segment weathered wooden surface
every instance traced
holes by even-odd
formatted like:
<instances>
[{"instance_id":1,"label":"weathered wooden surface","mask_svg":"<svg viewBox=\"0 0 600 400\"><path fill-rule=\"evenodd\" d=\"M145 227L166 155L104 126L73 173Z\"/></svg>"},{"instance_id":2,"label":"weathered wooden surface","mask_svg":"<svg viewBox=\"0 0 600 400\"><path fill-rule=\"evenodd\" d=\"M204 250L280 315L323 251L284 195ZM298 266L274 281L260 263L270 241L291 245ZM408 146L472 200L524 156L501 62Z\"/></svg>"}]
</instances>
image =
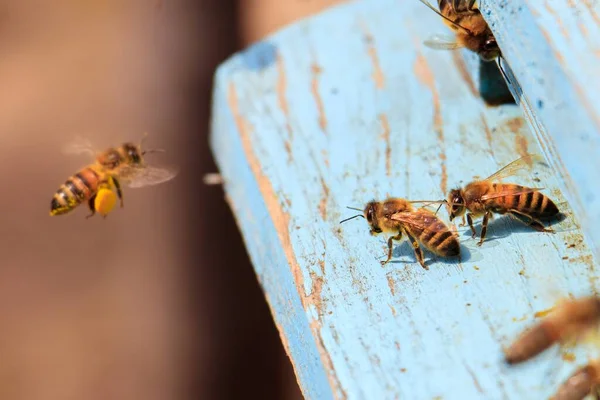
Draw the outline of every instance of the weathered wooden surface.
<instances>
[{"instance_id":1,"label":"weathered wooden surface","mask_svg":"<svg viewBox=\"0 0 600 400\"><path fill-rule=\"evenodd\" d=\"M343 398L464 399L547 398L559 382L572 371L574 364L563 365L559 354L551 351L523 367L509 369L502 364L502 348L534 319L534 313L552 306L561 296L588 294L597 290L597 276L591 254L578 229L542 235L505 218L494 219L488 232L492 240L477 249L466 228L460 228L464 254L461 262L436 260L426 272L417 263L407 242L396 246L392 262L382 268L378 261L386 254L384 237L370 237L366 221L359 219L340 225L339 220L352 214L345 206L362 207L367 201L391 195L419 199L439 199L450 187L467 182L475 175L486 176L526 152L539 150L519 107L512 105L490 108L483 103L460 54L428 49L420 43L432 33L448 31L441 21L418 1L362 1L335 8L296 24L234 56L219 68L215 81L212 134L212 146L225 182L226 192L305 396L312 399ZM547 168L524 176L519 183L545 187L548 194L564 203L557 179ZM575 351L577 361L584 362L584 349ZM550 381L547 371L556 369Z\"/></svg>"},{"instance_id":2,"label":"weathered wooden surface","mask_svg":"<svg viewBox=\"0 0 600 400\"><path fill-rule=\"evenodd\" d=\"M516 0L504 1L480 0L480 7L494 34L516 78L514 82L517 96L526 112L543 151L561 178L561 187L582 224L582 228L596 256L600 256L600 187L595 184L600 166L600 79L598 72L600 55L600 0L569 1L549 0Z\"/></svg>"}]
</instances>

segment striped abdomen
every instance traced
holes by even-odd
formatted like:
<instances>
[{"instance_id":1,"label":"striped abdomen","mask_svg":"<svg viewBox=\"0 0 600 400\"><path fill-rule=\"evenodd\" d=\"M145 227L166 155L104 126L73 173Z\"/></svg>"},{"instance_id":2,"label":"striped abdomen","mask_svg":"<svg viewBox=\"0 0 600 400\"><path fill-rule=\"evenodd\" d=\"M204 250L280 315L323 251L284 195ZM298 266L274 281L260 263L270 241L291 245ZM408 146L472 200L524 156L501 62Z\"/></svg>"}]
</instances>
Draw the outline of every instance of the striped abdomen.
<instances>
[{"instance_id":1,"label":"striped abdomen","mask_svg":"<svg viewBox=\"0 0 600 400\"><path fill-rule=\"evenodd\" d=\"M65 183L61 185L52 198L50 216L64 214L71 211L82 203L90 199L97 191L101 177L92 167L86 167L74 175L67 179Z\"/></svg>"},{"instance_id":2,"label":"striped abdomen","mask_svg":"<svg viewBox=\"0 0 600 400\"><path fill-rule=\"evenodd\" d=\"M538 191L514 195L508 195L496 198L491 201L495 207L507 210L514 209L535 218L547 218L557 215L559 211L556 205L549 197ZM523 186L512 184L493 184L493 187L496 192L514 192L528 189Z\"/></svg>"},{"instance_id":3,"label":"striped abdomen","mask_svg":"<svg viewBox=\"0 0 600 400\"><path fill-rule=\"evenodd\" d=\"M410 233L425 247L436 254L442 256L456 256L460 254L460 244L455 234L439 219L434 214L427 212L417 212L418 216L415 220L415 224L411 224L406 226Z\"/></svg>"}]
</instances>

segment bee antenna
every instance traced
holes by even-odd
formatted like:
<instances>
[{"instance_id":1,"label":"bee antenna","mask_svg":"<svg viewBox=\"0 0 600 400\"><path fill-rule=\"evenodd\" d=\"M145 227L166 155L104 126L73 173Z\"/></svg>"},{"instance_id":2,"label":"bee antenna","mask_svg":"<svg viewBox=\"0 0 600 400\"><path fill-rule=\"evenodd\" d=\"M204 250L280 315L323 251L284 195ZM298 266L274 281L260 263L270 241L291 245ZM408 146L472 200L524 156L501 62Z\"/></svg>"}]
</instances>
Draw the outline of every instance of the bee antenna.
<instances>
[{"instance_id":1,"label":"bee antenna","mask_svg":"<svg viewBox=\"0 0 600 400\"><path fill-rule=\"evenodd\" d=\"M419 0L420 2L429 8L441 17L455 26L461 29L467 33L467 34L472 35L473 33L468 29L460 25L454 21L453 21L434 8L431 4L424 0Z\"/></svg>"},{"instance_id":2,"label":"bee antenna","mask_svg":"<svg viewBox=\"0 0 600 400\"><path fill-rule=\"evenodd\" d=\"M352 207L347 206L346 208L353 210L362 212L363 210L358 208Z\"/></svg>"},{"instance_id":3,"label":"bee antenna","mask_svg":"<svg viewBox=\"0 0 600 400\"><path fill-rule=\"evenodd\" d=\"M340 224L350 220L354 219L358 217L363 217L363 218L365 217L361 214L356 214L358 215L355 215L351 217L345 219L341 221L340 220Z\"/></svg>"},{"instance_id":4,"label":"bee antenna","mask_svg":"<svg viewBox=\"0 0 600 400\"><path fill-rule=\"evenodd\" d=\"M437 215L437 214L442 206L442 205L446 203L447 205L448 201L445 199L441 201L440 200L440 204L436 210L435 214L433 215Z\"/></svg>"}]
</instances>

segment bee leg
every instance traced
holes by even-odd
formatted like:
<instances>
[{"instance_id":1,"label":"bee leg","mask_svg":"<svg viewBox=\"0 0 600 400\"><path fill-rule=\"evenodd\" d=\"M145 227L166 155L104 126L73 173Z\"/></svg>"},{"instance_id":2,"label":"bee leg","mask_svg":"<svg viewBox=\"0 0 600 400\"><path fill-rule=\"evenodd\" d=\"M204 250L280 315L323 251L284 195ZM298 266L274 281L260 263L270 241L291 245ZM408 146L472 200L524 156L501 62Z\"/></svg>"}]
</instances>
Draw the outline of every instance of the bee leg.
<instances>
[{"instance_id":1,"label":"bee leg","mask_svg":"<svg viewBox=\"0 0 600 400\"><path fill-rule=\"evenodd\" d=\"M92 213L85 217L88 219L94 216L96 211L94 202L95 204L96 195L93 195L88 201L88 206Z\"/></svg>"},{"instance_id":2,"label":"bee leg","mask_svg":"<svg viewBox=\"0 0 600 400\"><path fill-rule=\"evenodd\" d=\"M384 261L380 261L382 266L386 264L391 260L393 252L393 242L394 240L399 241L402 239L402 231L400 231L397 236L393 236L388 239L388 255L386 260Z\"/></svg>"},{"instance_id":3,"label":"bee leg","mask_svg":"<svg viewBox=\"0 0 600 400\"><path fill-rule=\"evenodd\" d=\"M470 228L472 232L472 238L475 238L476 236L476 231L473 224L473 220L471 214L469 213L467 213L467 220Z\"/></svg>"},{"instance_id":4,"label":"bee leg","mask_svg":"<svg viewBox=\"0 0 600 400\"><path fill-rule=\"evenodd\" d=\"M487 211L484 215L482 223L482 228L481 232L480 241L476 244L479 246L481 246L484 241L487 231L487 227L490 213L488 212Z\"/></svg>"},{"instance_id":5,"label":"bee leg","mask_svg":"<svg viewBox=\"0 0 600 400\"><path fill-rule=\"evenodd\" d=\"M463 227L466 225L465 217L463 214L462 219L462 223L458 226Z\"/></svg>"},{"instance_id":6,"label":"bee leg","mask_svg":"<svg viewBox=\"0 0 600 400\"><path fill-rule=\"evenodd\" d=\"M529 226L538 231L541 232L556 233L552 228L546 228L540 220L536 219L529 215L513 209L509 211L509 212L525 223ZM521 218L525 219L524 222Z\"/></svg>"},{"instance_id":7,"label":"bee leg","mask_svg":"<svg viewBox=\"0 0 600 400\"><path fill-rule=\"evenodd\" d=\"M425 264L424 260L423 253L417 240L412 236L408 233L406 233L410 241L415 253L416 258L419 263L425 270L429 270L429 267Z\"/></svg>"},{"instance_id":8,"label":"bee leg","mask_svg":"<svg viewBox=\"0 0 600 400\"><path fill-rule=\"evenodd\" d=\"M117 194L119 198L120 202L120 206L122 209L124 205L122 193L121 186L119 182L116 178L112 178L117 191Z\"/></svg>"}]
</instances>

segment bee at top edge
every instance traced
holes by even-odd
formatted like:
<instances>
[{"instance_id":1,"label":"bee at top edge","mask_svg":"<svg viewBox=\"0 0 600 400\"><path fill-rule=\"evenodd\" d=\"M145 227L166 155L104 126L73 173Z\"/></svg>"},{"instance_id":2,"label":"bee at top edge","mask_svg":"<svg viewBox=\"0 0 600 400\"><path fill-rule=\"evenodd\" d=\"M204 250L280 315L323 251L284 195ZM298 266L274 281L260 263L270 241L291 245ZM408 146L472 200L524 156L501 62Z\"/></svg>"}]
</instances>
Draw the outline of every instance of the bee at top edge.
<instances>
[{"instance_id":1,"label":"bee at top edge","mask_svg":"<svg viewBox=\"0 0 600 400\"><path fill-rule=\"evenodd\" d=\"M410 201L400 198L389 198L381 202L373 201L369 202L363 210L348 207L363 213L346 219L340 223L359 217L365 218L370 226L370 235L376 235L382 233L389 233L395 235L388 238L388 252L386 261L381 261L382 265L388 264L392 257L393 241L400 241L405 233L412 246L417 260L424 269L429 270L428 266L425 264L421 245L438 256L451 257L460 255L460 246L457 236L432 212L424 208L413 209L412 203L423 203L423 201Z\"/></svg>"},{"instance_id":2,"label":"bee at top edge","mask_svg":"<svg viewBox=\"0 0 600 400\"><path fill-rule=\"evenodd\" d=\"M162 152L162 149L155 149L143 150L142 147L146 134L138 144L130 142L124 143L118 147L112 147L100 152L95 152L89 144L82 145L74 143L69 145L65 152L72 154L90 153L96 160L67 179L52 196L50 214L51 216L67 214L79 206L86 201L91 212L86 218L92 217L97 212L104 217L111 212L115 205L118 196L121 208L124 206L121 180L129 187L136 188L158 184L173 179L179 171L175 168L160 168L148 165L145 161L145 155L156 152Z\"/></svg>"},{"instance_id":3,"label":"bee at top edge","mask_svg":"<svg viewBox=\"0 0 600 400\"><path fill-rule=\"evenodd\" d=\"M488 62L492 61L501 56L501 52L497 42L490 28L476 5L476 0L438 0L438 5L439 11L426 0L418 0L432 10L442 18L445 24L451 28L455 33L454 37L443 35L434 35L423 43L430 48L437 49L451 50L464 47L478 54L481 60Z\"/></svg>"},{"instance_id":4,"label":"bee at top edge","mask_svg":"<svg viewBox=\"0 0 600 400\"><path fill-rule=\"evenodd\" d=\"M535 162L540 162L543 158L537 154L529 154L510 163L484 180L473 181L461 188L454 189L449 192L446 200L441 201L446 204L450 221L457 217L462 217L464 226L465 215L472 233L472 238L476 238L476 231L473 225L473 218L483 217L480 240L476 245L481 246L486 236L488 223L494 214L507 214L541 232L555 233L552 229L546 228L540 220L558 216L560 212L553 200L540 192L544 188L533 188L511 183L499 183L499 181L514 174Z\"/></svg>"}]
</instances>

